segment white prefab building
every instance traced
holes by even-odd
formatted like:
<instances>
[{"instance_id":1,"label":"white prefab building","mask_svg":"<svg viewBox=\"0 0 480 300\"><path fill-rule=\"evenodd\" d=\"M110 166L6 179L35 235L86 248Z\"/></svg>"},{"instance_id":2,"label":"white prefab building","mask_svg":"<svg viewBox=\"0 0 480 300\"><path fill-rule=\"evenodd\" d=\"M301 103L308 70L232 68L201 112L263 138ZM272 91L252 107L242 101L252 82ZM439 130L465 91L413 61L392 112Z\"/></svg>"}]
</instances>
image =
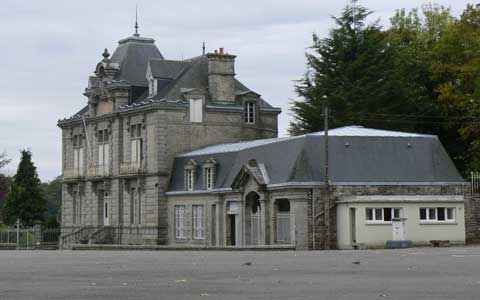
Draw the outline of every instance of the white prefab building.
<instances>
[{"instance_id":1,"label":"white prefab building","mask_svg":"<svg viewBox=\"0 0 480 300\"><path fill-rule=\"evenodd\" d=\"M411 241L416 245L430 245L432 240L447 240L453 244L465 244L464 196L460 195L447 196L443 195L425 195L381 196L371 195L369 196L349 196L341 197L337 203L337 246L341 249L350 249L355 245L364 245L368 247L384 247L386 242L393 239L392 219L397 218L405 218L405 239Z\"/></svg>"}]
</instances>

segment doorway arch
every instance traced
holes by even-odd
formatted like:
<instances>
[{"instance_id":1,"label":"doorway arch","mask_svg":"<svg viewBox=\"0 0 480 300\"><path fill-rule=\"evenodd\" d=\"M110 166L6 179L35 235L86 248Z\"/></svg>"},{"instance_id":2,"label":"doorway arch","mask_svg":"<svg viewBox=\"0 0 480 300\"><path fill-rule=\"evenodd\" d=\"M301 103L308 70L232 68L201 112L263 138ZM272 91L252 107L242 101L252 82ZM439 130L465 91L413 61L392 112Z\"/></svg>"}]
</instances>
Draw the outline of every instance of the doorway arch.
<instances>
[{"instance_id":1,"label":"doorway arch","mask_svg":"<svg viewBox=\"0 0 480 300\"><path fill-rule=\"evenodd\" d=\"M262 227L262 210L263 208L260 203L260 195L252 190L246 195L245 200L245 243L248 245L257 245L262 243L263 232Z\"/></svg>"},{"instance_id":2,"label":"doorway arch","mask_svg":"<svg viewBox=\"0 0 480 300\"><path fill-rule=\"evenodd\" d=\"M275 243L291 243L291 232L290 201L287 199L278 199L274 201L275 217Z\"/></svg>"}]
</instances>

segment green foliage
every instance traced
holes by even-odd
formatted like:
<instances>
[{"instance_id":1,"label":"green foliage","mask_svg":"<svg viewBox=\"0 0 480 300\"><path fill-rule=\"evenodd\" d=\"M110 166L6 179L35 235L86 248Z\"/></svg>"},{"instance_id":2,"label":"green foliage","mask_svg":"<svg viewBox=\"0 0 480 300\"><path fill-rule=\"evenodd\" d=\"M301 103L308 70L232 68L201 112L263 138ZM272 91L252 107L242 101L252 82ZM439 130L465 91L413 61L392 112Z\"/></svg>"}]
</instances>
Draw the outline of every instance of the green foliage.
<instances>
[{"instance_id":1,"label":"green foliage","mask_svg":"<svg viewBox=\"0 0 480 300\"><path fill-rule=\"evenodd\" d=\"M40 187L40 181L37 174L36 168L31 159L31 152L27 150L21 150L21 159L16 174L13 178L10 192L8 194L3 210L4 222L8 224L15 224L17 217L25 225L32 225L36 221L40 221L44 220L47 208L47 204Z\"/></svg>"},{"instance_id":2,"label":"green foliage","mask_svg":"<svg viewBox=\"0 0 480 300\"><path fill-rule=\"evenodd\" d=\"M62 184L62 180L61 176L60 176L49 182L40 184L45 198L47 202L47 222L54 223L59 219L59 215L61 202Z\"/></svg>"},{"instance_id":3,"label":"green foliage","mask_svg":"<svg viewBox=\"0 0 480 300\"><path fill-rule=\"evenodd\" d=\"M480 4L467 6L460 18L452 17L449 9L435 4L423 5L421 14L415 9L409 12L398 10L390 20L391 25L386 31L379 27L377 22L366 25L365 20L370 12L353 0L335 20L336 25L323 40L314 34L311 53L307 53L307 73L295 86L299 99L292 103L293 122L290 127L290 134L299 134L323 129L322 106L326 96L331 113L330 126L361 125L371 127L437 134L460 171L465 175L471 170L480 170Z\"/></svg>"},{"instance_id":4,"label":"green foliage","mask_svg":"<svg viewBox=\"0 0 480 300\"><path fill-rule=\"evenodd\" d=\"M11 181L11 177L7 176L3 175L5 174L0 174L0 214L8 193L10 189ZM0 215L0 217L0 225L2 222L1 223L2 220Z\"/></svg>"},{"instance_id":5,"label":"green foliage","mask_svg":"<svg viewBox=\"0 0 480 300\"><path fill-rule=\"evenodd\" d=\"M9 159L7 159L6 153L0 153L0 169L2 168L9 163L10 163L11 160Z\"/></svg>"},{"instance_id":6,"label":"green foliage","mask_svg":"<svg viewBox=\"0 0 480 300\"><path fill-rule=\"evenodd\" d=\"M395 125L378 122L374 115L393 113L409 114L413 109L413 105L409 101L409 89L405 88L404 79L395 67L395 51L390 45L386 34L376 22L365 24L367 17L372 13L352 0L351 4L345 8L340 17L334 17L336 27L331 30L327 38L321 39L314 33L313 38L312 53L307 53L307 74L296 84L296 92L302 99L293 102L292 109L294 120L291 124L290 133L295 134L319 130L323 129L323 118L321 113L323 102L328 102L331 113L330 127L336 127L354 124L380 128L399 128ZM401 129L411 129L407 124Z\"/></svg>"}]
</instances>

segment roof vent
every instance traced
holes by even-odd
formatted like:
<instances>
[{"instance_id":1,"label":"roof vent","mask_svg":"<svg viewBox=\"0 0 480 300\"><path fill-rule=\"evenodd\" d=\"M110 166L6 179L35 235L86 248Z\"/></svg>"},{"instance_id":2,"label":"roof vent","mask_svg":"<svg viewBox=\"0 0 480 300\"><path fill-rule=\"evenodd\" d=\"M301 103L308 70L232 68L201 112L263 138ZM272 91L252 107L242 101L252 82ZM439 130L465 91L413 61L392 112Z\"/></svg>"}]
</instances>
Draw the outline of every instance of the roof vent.
<instances>
[{"instance_id":1,"label":"roof vent","mask_svg":"<svg viewBox=\"0 0 480 300\"><path fill-rule=\"evenodd\" d=\"M257 159L252 159L248 162L249 166L253 167L256 167L258 164L256 160Z\"/></svg>"},{"instance_id":2,"label":"roof vent","mask_svg":"<svg viewBox=\"0 0 480 300\"><path fill-rule=\"evenodd\" d=\"M350 145L348 141L345 143L345 147L349 147Z\"/></svg>"},{"instance_id":3,"label":"roof vent","mask_svg":"<svg viewBox=\"0 0 480 300\"><path fill-rule=\"evenodd\" d=\"M411 143L407 143L407 147L410 148L412 147L412 144Z\"/></svg>"}]
</instances>

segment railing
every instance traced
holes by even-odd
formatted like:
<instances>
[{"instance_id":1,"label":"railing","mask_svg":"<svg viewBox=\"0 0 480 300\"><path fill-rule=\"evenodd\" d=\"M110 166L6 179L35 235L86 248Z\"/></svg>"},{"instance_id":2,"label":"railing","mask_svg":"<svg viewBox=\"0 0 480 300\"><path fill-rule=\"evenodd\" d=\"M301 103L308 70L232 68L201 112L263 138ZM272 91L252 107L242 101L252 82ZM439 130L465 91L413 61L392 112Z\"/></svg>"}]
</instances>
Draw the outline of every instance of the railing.
<instances>
[{"instance_id":1,"label":"railing","mask_svg":"<svg viewBox=\"0 0 480 300\"><path fill-rule=\"evenodd\" d=\"M81 243L88 240L89 235L95 231L97 227L89 226L83 226L85 227L77 228L70 228L62 227L61 243L60 247L63 248L73 244Z\"/></svg>"},{"instance_id":2,"label":"railing","mask_svg":"<svg viewBox=\"0 0 480 300\"><path fill-rule=\"evenodd\" d=\"M131 175L140 174L144 172L145 170L145 159L140 161L126 162L121 164L120 167L120 174L123 175Z\"/></svg>"},{"instance_id":3,"label":"railing","mask_svg":"<svg viewBox=\"0 0 480 300\"><path fill-rule=\"evenodd\" d=\"M63 180L76 180L80 179L84 177L84 169L67 169L63 171Z\"/></svg>"},{"instance_id":4,"label":"railing","mask_svg":"<svg viewBox=\"0 0 480 300\"><path fill-rule=\"evenodd\" d=\"M110 169L108 165L96 165L88 167L87 171L87 175L89 178L104 177L110 176Z\"/></svg>"},{"instance_id":5,"label":"railing","mask_svg":"<svg viewBox=\"0 0 480 300\"><path fill-rule=\"evenodd\" d=\"M60 228L43 228L38 225L34 225L36 226L30 227L4 228L0 229L0 247L8 249L18 249L27 250L34 249L57 248L60 234Z\"/></svg>"},{"instance_id":6,"label":"railing","mask_svg":"<svg viewBox=\"0 0 480 300\"><path fill-rule=\"evenodd\" d=\"M472 172L471 175L471 191L472 197L480 197L480 172Z\"/></svg>"},{"instance_id":7,"label":"railing","mask_svg":"<svg viewBox=\"0 0 480 300\"><path fill-rule=\"evenodd\" d=\"M109 226L104 226L99 228L89 235L89 241L90 243L99 244L112 244L116 241L114 241L115 237L115 229Z\"/></svg>"}]
</instances>

